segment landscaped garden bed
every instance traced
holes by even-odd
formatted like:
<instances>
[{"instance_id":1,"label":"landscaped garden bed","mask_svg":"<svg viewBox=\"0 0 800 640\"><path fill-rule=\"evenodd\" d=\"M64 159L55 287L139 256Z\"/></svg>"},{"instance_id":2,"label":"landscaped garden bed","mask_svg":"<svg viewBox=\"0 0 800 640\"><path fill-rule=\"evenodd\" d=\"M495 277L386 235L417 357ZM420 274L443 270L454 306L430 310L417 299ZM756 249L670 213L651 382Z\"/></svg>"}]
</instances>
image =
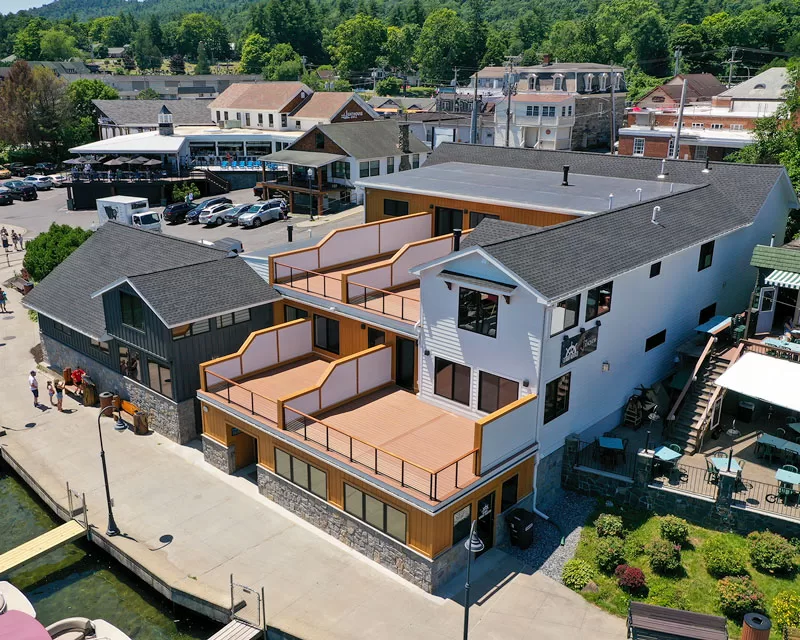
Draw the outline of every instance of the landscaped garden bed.
<instances>
[{"instance_id":1,"label":"landscaped garden bed","mask_svg":"<svg viewBox=\"0 0 800 640\"><path fill-rule=\"evenodd\" d=\"M781 639L780 624L800 625L800 540L788 541L774 534L758 533L747 536L719 532L689 524L678 518L603 506L593 514L582 531L575 558L565 566L563 580L566 585L582 593L586 599L614 614L626 617L630 599L652 604L727 617L730 638L741 636L741 617L746 612L759 611L771 617L773 622L772 638Z\"/></svg>"}]
</instances>

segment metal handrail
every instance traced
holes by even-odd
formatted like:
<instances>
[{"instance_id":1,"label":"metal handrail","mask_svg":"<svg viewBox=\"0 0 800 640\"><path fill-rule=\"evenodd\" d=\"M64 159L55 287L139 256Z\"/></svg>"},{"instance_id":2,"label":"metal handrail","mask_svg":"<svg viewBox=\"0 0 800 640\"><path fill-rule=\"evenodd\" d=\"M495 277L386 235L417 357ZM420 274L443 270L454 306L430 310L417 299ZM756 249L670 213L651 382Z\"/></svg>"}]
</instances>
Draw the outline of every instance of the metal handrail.
<instances>
[{"instance_id":1,"label":"metal handrail","mask_svg":"<svg viewBox=\"0 0 800 640\"><path fill-rule=\"evenodd\" d=\"M717 340L717 336L711 336L708 341L703 352L697 362L691 375L688 379L672 408L667 416L666 420L674 420L675 416L690 388L695 381L698 374L704 364L705 360L710 353L713 346Z\"/></svg>"},{"instance_id":2,"label":"metal handrail","mask_svg":"<svg viewBox=\"0 0 800 640\"><path fill-rule=\"evenodd\" d=\"M288 268L290 272L288 278L288 285L292 287L296 287L295 282L294 273L295 270L301 273L305 273L305 280L306 284L305 291L308 293L317 293L310 291L309 278L309 274L323 278L323 291L321 296L341 301L341 294L335 296L327 294L327 279L331 279L334 283L338 283L338 292L341 292L341 278L324 274L324 273L303 268L293 266L275 261L273 265ZM275 284L285 284L285 278L282 283L276 274ZM301 289L303 287L297 287Z\"/></svg>"},{"instance_id":3,"label":"metal handrail","mask_svg":"<svg viewBox=\"0 0 800 640\"><path fill-rule=\"evenodd\" d=\"M703 412L698 421L699 429L699 434L698 451L702 448L705 433L707 430L706 426L709 419L709 411L713 412L713 408L720 396L726 391L724 388L717 386L714 390L706 405ZM734 354L729 362L728 367L734 364L740 356L745 346L745 342L741 342L738 346Z\"/></svg>"},{"instance_id":4,"label":"metal handrail","mask_svg":"<svg viewBox=\"0 0 800 640\"><path fill-rule=\"evenodd\" d=\"M255 410L255 396L275 406L276 416L277 418L277 401L250 390L238 383L216 373L204 369L203 373L205 377L206 388L207 392L221 397L225 397L228 403L247 409L248 407L239 403L234 400L231 400L230 391L232 385L250 394L251 403L249 408L252 415L258 415L269 420L269 417ZM208 379L209 374L223 381L228 385L224 390L228 392L224 395L218 391L214 391L209 388Z\"/></svg>"},{"instance_id":5,"label":"metal handrail","mask_svg":"<svg viewBox=\"0 0 800 640\"><path fill-rule=\"evenodd\" d=\"M359 306L363 306L364 309L368 309L367 303L369 298L368 298L367 290L381 294L381 314L394 317L398 317L404 320L418 320L418 318L407 318L405 314L405 301L407 300L411 303L419 304L418 300L409 296L368 286L355 282L349 282L347 287L354 286L364 289L363 299L363 305L351 301L351 297L348 289L347 296L347 303ZM401 300L401 311L399 316L394 313L387 313L385 307L385 302L386 296L393 296Z\"/></svg>"},{"instance_id":6,"label":"metal handrail","mask_svg":"<svg viewBox=\"0 0 800 640\"><path fill-rule=\"evenodd\" d=\"M458 489L458 463L478 452L478 448L473 449L464 455L444 465L436 470L432 470L403 458L371 443L346 433L339 429L328 424L322 420L311 416L288 405L284 405L283 409L284 413L288 410L304 418L325 428L325 442L319 442L308 437L307 424L303 424L303 440L311 440L325 446L327 451L331 451L328 430L336 432L348 440L350 444L349 462L354 462L371 469L377 475L384 475L400 482L402 487L406 487L424 493L417 488L405 482L405 466L409 465L430 475L430 490L428 494L431 500L438 500L438 474L456 465L456 480L455 485ZM382 474L378 471L377 458L378 452L388 456L399 462L401 466L401 477L397 478L386 474ZM372 467L353 457L353 441L375 450L375 463ZM286 421L284 417L284 426ZM345 455L337 451L341 455Z\"/></svg>"}]
</instances>

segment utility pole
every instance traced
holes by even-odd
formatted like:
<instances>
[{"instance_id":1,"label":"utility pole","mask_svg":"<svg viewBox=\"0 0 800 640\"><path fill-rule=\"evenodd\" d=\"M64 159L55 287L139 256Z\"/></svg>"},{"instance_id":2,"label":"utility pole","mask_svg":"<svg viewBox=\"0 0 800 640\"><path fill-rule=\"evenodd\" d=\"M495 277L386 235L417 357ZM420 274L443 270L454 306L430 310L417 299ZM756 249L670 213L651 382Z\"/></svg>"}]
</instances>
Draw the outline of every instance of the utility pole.
<instances>
[{"instance_id":1,"label":"utility pole","mask_svg":"<svg viewBox=\"0 0 800 640\"><path fill-rule=\"evenodd\" d=\"M612 65L610 72L610 87L611 109L610 119L611 125L610 148L611 155L614 155L615 149L616 130L615 87L614 69Z\"/></svg>"},{"instance_id":2,"label":"utility pole","mask_svg":"<svg viewBox=\"0 0 800 640\"><path fill-rule=\"evenodd\" d=\"M459 70L458 66L453 68L454 73L454 77L451 83L452 87L457 87L458 85L458 79L457 75Z\"/></svg>"},{"instance_id":3,"label":"utility pole","mask_svg":"<svg viewBox=\"0 0 800 640\"><path fill-rule=\"evenodd\" d=\"M673 75L677 77L680 73L680 65L682 54L682 50L680 47L676 47L674 53L674 60L675 58L674 67L674 71Z\"/></svg>"},{"instance_id":4,"label":"utility pole","mask_svg":"<svg viewBox=\"0 0 800 640\"><path fill-rule=\"evenodd\" d=\"M732 84L732 81L734 64L741 62L741 60L735 60L735 55L738 47L731 47L731 57L727 62L729 66L728 73L728 77L727 88L731 88Z\"/></svg>"},{"instance_id":5,"label":"utility pole","mask_svg":"<svg viewBox=\"0 0 800 640\"><path fill-rule=\"evenodd\" d=\"M507 75L507 80L505 89L507 93L506 126L505 146L509 148L510 144L511 111L512 95L516 87L516 83L514 80L514 66L515 62L522 58L520 56L507 56L506 61L509 71Z\"/></svg>"},{"instance_id":6,"label":"utility pole","mask_svg":"<svg viewBox=\"0 0 800 640\"><path fill-rule=\"evenodd\" d=\"M682 88L678 117L676 134L674 147L672 155L673 159L679 159L679 147L682 124L683 124L683 117L688 83L687 79L683 79Z\"/></svg>"},{"instance_id":7,"label":"utility pole","mask_svg":"<svg viewBox=\"0 0 800 640\"><path fill-rule=\"evenodd\" d=\"M474 90L472 110L471 118L470 139L470 144L477 144L478 140L478 70L476 70L474 76Z\"/></svg>"}]
</instances>

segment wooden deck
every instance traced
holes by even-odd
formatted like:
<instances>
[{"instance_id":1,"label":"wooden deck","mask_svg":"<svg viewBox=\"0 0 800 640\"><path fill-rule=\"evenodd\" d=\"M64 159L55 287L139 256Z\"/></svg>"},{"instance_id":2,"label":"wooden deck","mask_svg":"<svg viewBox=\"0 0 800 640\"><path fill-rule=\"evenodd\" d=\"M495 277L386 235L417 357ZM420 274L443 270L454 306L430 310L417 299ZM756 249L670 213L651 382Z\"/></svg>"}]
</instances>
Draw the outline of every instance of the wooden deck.
<instances>
[{"instance_id":1,"label":"wooden deck","mask_svg":"<svg viewBox=\"0 0 800 640\"><path fill-rule=\"evenodd\" d=\"M263 635L263 630L251 626L237 620L233 620L222 629L209 638L209 640L253 640Z\"/></svg>"},{"instance_id":2,"label":"wooden deck","mask_svg":"<svg viewBox=\"0 0 800 640\"><path fill-rule=\"evenodd\" d=\"M5 553L0 556L0 575L4 575L29 562L61 546L74 541L86 535L86 530L82 524L74 520L70 520L64 524L33 539Z\"/></svg>"}]
</instances>

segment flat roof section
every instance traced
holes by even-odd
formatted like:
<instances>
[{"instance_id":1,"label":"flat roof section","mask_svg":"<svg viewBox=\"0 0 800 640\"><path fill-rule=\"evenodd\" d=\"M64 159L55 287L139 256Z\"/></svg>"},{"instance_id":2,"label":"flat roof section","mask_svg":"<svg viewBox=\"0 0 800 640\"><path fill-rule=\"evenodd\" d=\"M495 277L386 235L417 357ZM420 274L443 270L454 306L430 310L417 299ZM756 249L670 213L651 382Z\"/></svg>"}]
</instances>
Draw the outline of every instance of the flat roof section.
<instances>
[{"instance_id":1,"label":"flat roof section","mask_svg":"<svg viewBox=\"0 0 800 640\"><path fill-rule=\"evenodd\" d=\"M635 179L570 173L568 187L561 186L563 177L561 172L451 162L424 166L415 170L355 181L358 186L410 193L417 193L473 202L576 215L587 215L609 210L609 194L614 194L613 208L622 207L639 201L637 189L641 189L641 200L648 200L687 190L693 185L664 181Z\"/></svg>"}]
</instances>

